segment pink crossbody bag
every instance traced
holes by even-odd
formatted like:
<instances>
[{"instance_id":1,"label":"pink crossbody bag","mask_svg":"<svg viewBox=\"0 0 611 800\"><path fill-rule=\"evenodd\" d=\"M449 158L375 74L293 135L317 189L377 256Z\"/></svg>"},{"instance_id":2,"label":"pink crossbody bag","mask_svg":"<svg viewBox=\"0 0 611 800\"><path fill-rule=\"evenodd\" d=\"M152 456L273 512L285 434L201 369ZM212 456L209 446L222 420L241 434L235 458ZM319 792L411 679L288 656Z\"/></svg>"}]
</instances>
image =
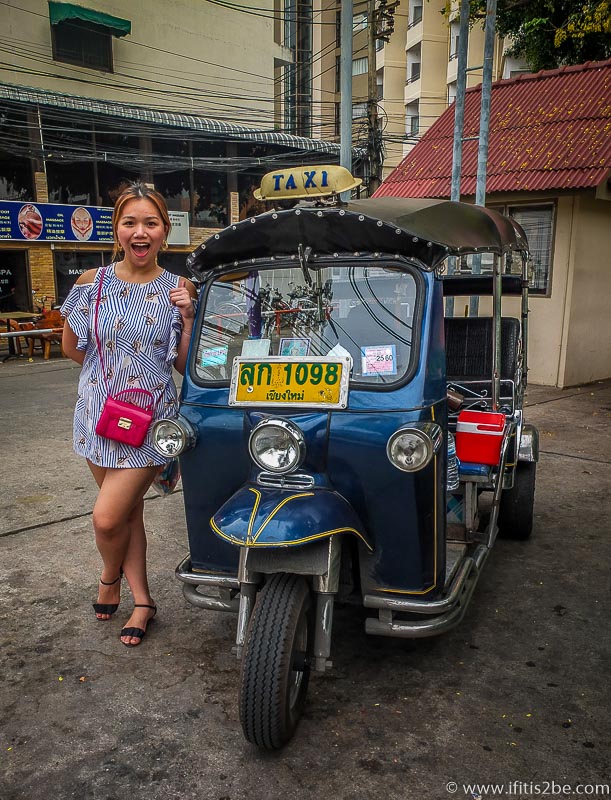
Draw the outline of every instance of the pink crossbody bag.
<instances>
[{"instance_id":1,"label":"pink crossbody bag","mask_svg":"<svg viewBox=\"0 0 611 800\"><path fill-rule=\"evenodd\" d=\"M102 288L106 267L101 272L96 301L94 320L94 330L102 374L106 388L107 395L100 418L96 426L96 434L134 447L139 447L143 444L152 421L155 402L152 394L146 390L137 388L120 391L114 395L110 394L104 363L102 348L98 334L98 312L100 303ZM145 405L141 405L121 399L121 396L139 397Z\"/></svg>"}]
</instances>

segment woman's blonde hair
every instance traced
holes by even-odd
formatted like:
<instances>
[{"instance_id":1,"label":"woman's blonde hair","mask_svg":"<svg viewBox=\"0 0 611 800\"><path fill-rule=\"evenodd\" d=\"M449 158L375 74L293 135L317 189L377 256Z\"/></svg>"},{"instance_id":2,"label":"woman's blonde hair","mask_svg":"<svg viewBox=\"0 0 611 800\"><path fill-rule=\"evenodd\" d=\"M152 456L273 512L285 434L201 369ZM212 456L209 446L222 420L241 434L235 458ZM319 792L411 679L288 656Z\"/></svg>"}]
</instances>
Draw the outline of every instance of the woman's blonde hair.
<instances>
[{"instance_id":1,"label":"woman's blonde hair","mask_svg":"<svg viewBox=\"0 0 611 800\"><path fill-rule=\"evenodd\" d=\"M165 199L161 193L150 187L140 182L136 182L131 184L120 194L115 203L112 218L112 225L114 241L114 245L112 257L113 261L117 259L123 252L118 240L118 223L125 205L129 201L133 199L146 199L153 203L157 209L165 228L166 240L172 227Z\"/></svg>"}]
</instances>

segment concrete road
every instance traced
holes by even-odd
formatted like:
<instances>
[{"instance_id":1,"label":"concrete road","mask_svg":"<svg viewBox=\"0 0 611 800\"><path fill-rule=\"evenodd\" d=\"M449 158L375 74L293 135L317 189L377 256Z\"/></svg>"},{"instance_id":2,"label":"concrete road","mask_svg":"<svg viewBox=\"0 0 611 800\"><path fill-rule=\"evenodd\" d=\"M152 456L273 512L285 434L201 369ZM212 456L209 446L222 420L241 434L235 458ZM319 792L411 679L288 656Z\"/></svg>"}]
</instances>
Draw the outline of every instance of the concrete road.
<instances>
[{"instance_id":1,"label":"concrete road","mask_svg":"<svg viewBox=\"0 0 611 800\"><path fill-rule=\"evenodd\" d=\"M0 365L0 402L2 425L2 483L0 491L0 800L192 800L242 800L253 798L383 798L387 800L460 797L609 796L578 785L610 784L611 725L609 719L611 508L610 434L611 381L565 391L530 388L528 418L541 428L542 455L538 473L535 532L528 543L498 541L461 627L434 640L406 641L366 637L363 612L343 608L335 617L333 671L311 680L306 711L293 742L280 754L260 753L243 740L237 713L238 664L230 653L236 621L230 615L195 610L186 603L172 571L188 549L180 492L165 500L149 494L146 505L152 591L160 611L141 647L127 650L117 638L131 601L125 589L121 608L109 623L96 622L91 608L100 567L92 536L90 512L96 491L84 463L71 453L70 431L78 368L57 356L48 362L12 360Z\"/></svg>"}]
</instances>

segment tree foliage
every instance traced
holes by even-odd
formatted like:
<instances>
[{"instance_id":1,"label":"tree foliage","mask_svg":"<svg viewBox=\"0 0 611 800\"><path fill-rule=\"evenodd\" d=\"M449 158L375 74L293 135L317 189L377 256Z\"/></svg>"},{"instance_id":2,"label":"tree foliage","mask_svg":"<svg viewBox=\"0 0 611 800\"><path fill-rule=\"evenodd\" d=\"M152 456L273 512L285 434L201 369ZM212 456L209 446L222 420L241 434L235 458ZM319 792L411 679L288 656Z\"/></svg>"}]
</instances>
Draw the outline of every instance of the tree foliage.
<instances>
[{"instance_id":1,"label":"tree foliage","mask_svg":"<svg viewBox=\"0 0 611 800\"><path fill-rule=\"evenodd\" d=\"M497 9L496 28L499 35L512 38L513 43L507 54L525 59L532 71L611 58L611 0L498 0ZM471 19L486 17L486 0L471 0Z\"/></svg>"}]
</instances>

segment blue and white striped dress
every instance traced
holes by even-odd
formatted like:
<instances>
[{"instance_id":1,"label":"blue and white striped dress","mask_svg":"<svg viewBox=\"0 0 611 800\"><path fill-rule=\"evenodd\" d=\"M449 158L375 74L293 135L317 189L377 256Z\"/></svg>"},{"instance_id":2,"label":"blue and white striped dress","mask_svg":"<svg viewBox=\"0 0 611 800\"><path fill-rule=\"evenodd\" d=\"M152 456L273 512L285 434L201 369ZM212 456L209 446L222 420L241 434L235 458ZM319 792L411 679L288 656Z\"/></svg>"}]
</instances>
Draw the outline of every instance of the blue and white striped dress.
<instances>
[{"instance_id":1,"label":"blue and white striped dress","mask_svg":"<svg viewBox=\"0 0 611 800\"><path fill-rule=\"evenodd\" d=\"M169 290L178 286L179 277L165 271L153 281L143 284L132 283L119 280L112 264L105 269L98 315L98 334L102 349L108 387L111 395L130 388L147 389L155 399L154 419L177 416L178 411L177 392L172 373L182 328L180 313L169 301ZM78 338L77 349L86 351L80 377L74 419L74 451L94 464L112 468L132 468L166 464L167 460L155 451L152 445L150 430L142 446L137 448L96 435L95 430L108 391L102 374L94 330L94 315L99 282L103 272L99 269L93 284L74 285L62 307L61 313Z\"/></svg>"}]
</instances>

